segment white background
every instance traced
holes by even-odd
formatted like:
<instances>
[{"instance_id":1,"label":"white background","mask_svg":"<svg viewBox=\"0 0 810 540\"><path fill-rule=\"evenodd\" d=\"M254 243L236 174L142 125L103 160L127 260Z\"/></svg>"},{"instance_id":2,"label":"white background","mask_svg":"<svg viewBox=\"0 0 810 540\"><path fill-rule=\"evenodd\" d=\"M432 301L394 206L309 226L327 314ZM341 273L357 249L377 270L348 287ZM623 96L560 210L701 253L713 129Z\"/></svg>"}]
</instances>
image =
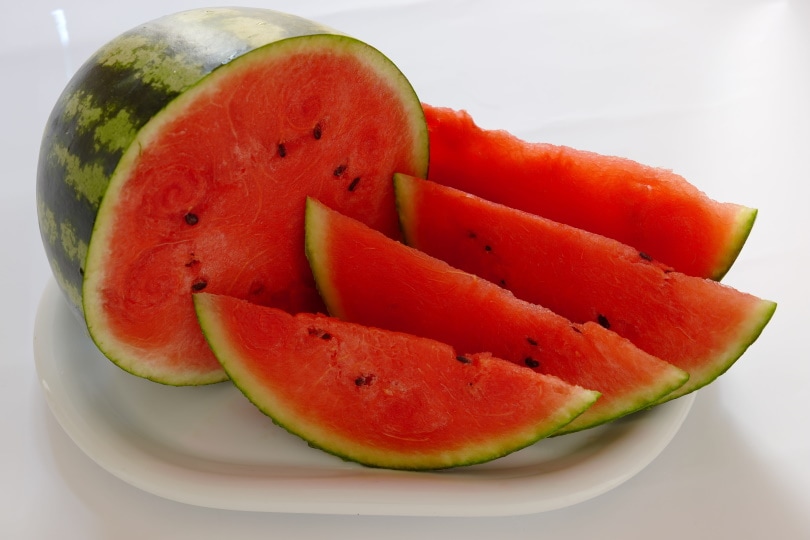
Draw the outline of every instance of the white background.
<instances>
[{"instance_id":1,"label":"white background","mask_svg":"<svg viewBox=\"0 0 810 540\"><path fill-rule=\"evenodd\" d=\"M758 207L759 217L747 245L724 282L780 303L776 315L760 339L726 375L700 393L685 424L668 448L645 470L613 491L572 507L539 514L500 518L440 518L266 514L204 509L170 501L142 492L105 472L75 446L48 410L33 362L32 333L37 304L50 275L37 231L34 192L37 155L44 122L69 75L105 41L141 22L172 11L202 6L190 1L92 2L88 0L2 2L0 6L0 164L0 229L5 235L0 271L4 292L0 301L0 434L0 537L12 539L245 538L432 538L601 538L810 539L810 438L806 411L810 410L810 359L802 343L810 309L807 270L810 265L810 187L810 1L763 0L468 1L270 1L251 3L314 18L369 42L388 55L409 78L423 101L469 110L484 127L505 128L526 139L558 143L626 157L676 170L714 198ZM70 43L62 48L52 12L63 9Z\"/></svg>"}]
</instances>

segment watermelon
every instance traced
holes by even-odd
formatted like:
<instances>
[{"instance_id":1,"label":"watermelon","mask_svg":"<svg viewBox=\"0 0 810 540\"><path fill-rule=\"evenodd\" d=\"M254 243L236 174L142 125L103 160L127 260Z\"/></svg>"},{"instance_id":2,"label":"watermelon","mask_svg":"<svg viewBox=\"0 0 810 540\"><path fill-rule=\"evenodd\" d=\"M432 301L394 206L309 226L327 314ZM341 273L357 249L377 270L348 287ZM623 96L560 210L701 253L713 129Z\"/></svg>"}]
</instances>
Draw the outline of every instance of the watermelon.
<instances>
[{"instance_id":1,"label":"watermelon","mask_svg":"<svg viewBox=\"0 0 810 540\"><path fill-rule=\"evenodd\" d=\"M719 280L724 276L739 254L753 226L757 210L736 204L716 202L673 171L646 165L627 159L546 143L530 143L502 130L481 129L467 112L423 104L430 135L430 180L474 194L486 199L612 238L643 252L685 274Z\"/></svg>"},{"instance_id":2,"label":"watermelon","mask_svg":"<svg viewBox=\"0 0 810 540\"><path fill-rule=\"evenodd\" d=\"M396 469L440 469L488 461L530 445L571 421L596 400L599 394L482 354L459 356L450 346L424 338L349 323L318 314L302 313L295 315L228 296L201 293L193 295L194 303L204 335L234 384L261 410L277 424L308 441L310 445L363 465Z\"/></svg>"},{"instance_id":3,"label":"watermelon","mask_svg":"<svg viewBox=\"0 0 810 540\"><path fill-rule=\"evenodd\" d=\"M318 287L331 315L348 321L425 337L447 343L461 353L488 352L497 357L600 393L598 402L558 432L565 433L596 426L646 407L684 384L688 378L688 373L639 349L629 341L593 322L577 324L543 307L519 299L507 290L390 238L315 200L309 198L306 213L306 251Z\"/></svg>"},{"instance_id":4,"label":"watermelon","mask_svg":"<svg viewBox=\"0 0 810 540\"><path fill-rule=\"evenodd\" d=\"M120 367L137 375L171 385L202 384L226 380L226 374L205 341L196 320L191 294L202 291L231 295L292 312L323 310L302 248L305 196L313 195L391 236L399 235L390 175L396 170L425 175L428 156L427 132L420 102L405 77L381 52L362 42L306 19L265 9L223 8L185 11L147 22L112 40L86 62L68 84L52 111L43 136L38 168L37 201L40 230L53 274L101 351Z\"/></svg>"},{"instance_id":5,"label":"watermelon","mask_svg":"<svg viewBox=\"0 0 810 540\"><path fill-rule=\"evenodd\" d=\"M640 348L687 371L690 376L688 382L663 398L669 400L705 386L727 370L757 338L774 313L776 304L711 280L682 274L654 260L648 254L609 238L514 209L432 182L397 173L395 177L395 190L404 239L410 245L461 269L505 287L521 299L542 305L575 322L593 321L625 337Z\"/></svg>"}]
</instances>

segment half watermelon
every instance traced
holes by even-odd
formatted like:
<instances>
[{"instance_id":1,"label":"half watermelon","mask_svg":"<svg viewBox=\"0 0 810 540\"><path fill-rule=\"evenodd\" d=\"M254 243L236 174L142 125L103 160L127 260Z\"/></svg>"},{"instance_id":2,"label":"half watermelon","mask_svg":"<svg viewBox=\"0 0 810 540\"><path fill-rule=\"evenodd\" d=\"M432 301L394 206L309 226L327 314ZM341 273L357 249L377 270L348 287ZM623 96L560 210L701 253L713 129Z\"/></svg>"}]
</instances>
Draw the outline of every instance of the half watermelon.
<instances>
[{"instance_id":1,"label":"half watermelon","mask_svg":"<svg viewBox=\"0 0 810 540\"><path fill-rule=\"evenodd\" d=\"M727 370L759 336L775 310L775 303L741 292L712 280L685 275L656 262L647 254L612 239L511 208L432 182L397 173L395 177L395 190L404 238L409 245L508 289L519 298L542 305L575 322L593 321L625 337L642 349L687 371L691 375L687 383L664 398L671 399L705 386Z\"/></svg>"},{"instance_id":2,"label":"half watermelon","mask_svg":"<svg viewBox=\"0 0 810 540\"><path fill-rule=\"evenodd\" d=\"M231 297L202 293L193 295L199 322L210 346L236 386L274 422L308 441L310 445L368 466L402 469L438 469L483 462L511 453L553 433L592 405L598 394L481 354L460 356L447 345L423 338L352 324L322 315L303 313L294 316L274 308L264 307Z\"/></svg>"},{"instance_id":3,"label":"half watermelon","mask_svg":"<svg viewBox=\"0 0 810 540\"><path fill-rule=\"evenodd\" d=\"M689 377L685 372L639 349L627 340L595 323L575 324L543 307L520 300L504 289L394 240L310 198L306 216L306 251L318 286L331 315L348 321L425 337L447 343L463 354L484 351L527 368L558 377L569 383L600 392L598 402L559 432L570 432L598 425L646 407L684 384Z\"/></svg>"},{"instance_id":4,"label":"half watermelon","mask_svg":"<svg viewBox=\"0 0 810 540\"><path fill-rule=\"evenodd\" d=\"M719 280L733 264L748 237L757 213L755 209L733 204L714 201L680 176L668 170L649 166L624 158L609 156L552 144L527 142L501 130L481 129L466 112L423 104L430 134L430 164L429 179L493 201L612 238L629 245L686 274Z\"/></svg>"},{"instance_id":5,"label":"half watermelon","mask_svg":"<svg viewBox=\"0 0 810 540\"><path fill-rule=\"evenodd\" d=\"M208 347L196 322L191 296L196 291L223 293L294 312L323 309L302 249L305 197L312 194L391 236L399 235L390 176L397 170L426 174L428 145L422 109L409 83L394 65L375 48L314 22L262 8L193 9L143 24L111 41L84 64L67 86L52 112L41 144L37 191L40 231L54 275L102 352L126 371L167 384L201 384L224 380L226 375Z\"/></svg>"}]
</instances>

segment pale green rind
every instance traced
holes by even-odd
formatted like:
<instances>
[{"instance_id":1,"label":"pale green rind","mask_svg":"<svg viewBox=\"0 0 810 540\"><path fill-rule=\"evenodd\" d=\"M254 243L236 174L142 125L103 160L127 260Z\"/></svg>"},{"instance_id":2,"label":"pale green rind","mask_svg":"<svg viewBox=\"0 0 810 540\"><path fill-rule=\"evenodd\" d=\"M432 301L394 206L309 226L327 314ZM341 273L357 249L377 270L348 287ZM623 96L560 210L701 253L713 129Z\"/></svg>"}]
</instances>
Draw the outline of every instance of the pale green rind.
<instances>
[{"instance_id":1,"label":"pale green rind","mask_svg":"<svg viewBox=\"0 0 810 540\"><path fill-rule=\"evenodd\" d=\"M403 243L419 248L413 242L416 236L413 232L416 225L415 221L414 196L416 187L412 177L401 173L395 173L393 178L395 201Z\"/></svg>"},{"instance_id":2,"label":"pale green rind","mask_svg":"<svg viewBox=\"0 0 810 540\"><path fill-rule=\"evenodd\" d=\"M723 254L711 276L713 280L720 281L729 271L741 252L754 226L758 212L757 208L741 207L735 222L735 234L729 241L727 249Z\"/></svg>"},{"instance_id":3,"label":"pale green rind","mask_svg":"<svg viewBox=\"0 0 810 540\"><path fill-rule=\"evenodd\" d=\"M257 363L255 359L243 358L220 318L215 295L200 293L193 295L195 308L202 331L211 348L234 384L247 399L278 426L303 439L311 446L347 461L355 462L369 467L419 471L443 469L466 466L487 462L517 451L553 434L583 413L598 399L599 393L581 388L576 399L571 399L567 407L561 410L531 431L512 434L511 438L494 440L489 444L479 444L472 448L421 454L402 452L380 451L341 437L337 437L325 426L313 423L291 412L293 408L276 398L272 390L260 384L252 374L249 365Z\"/></svg>"},{"instance_id":4,"label":"pale green rind","mask_svg":"<svg viewBox=\"0 0 810 540\"><path fill-rule=\"evenodd\" d=\"M305 218L305 253L314 277L317 289L328 309L330 315L339 318L345 318L345 313L341 305L337 291L330 279L328 252L328 231L329 209L320 202L312 198L308 197L306 201Z\"/></svg>"},{"instance_id":5,"label":"pale green rind","mask_svg":"<svg viewBox=\"0 0 810 540\"><path fill-rule=\"evenodd\" d=\"M758 307L754 310L749 318L749 325L741 330L739 339L733 343L725 353L707 365L705 370L698 372L691 372L689 381L685 385L671 393L664 396L655 405L667 402L702 388L711 383L731 368L731 367L759 337L774 315L777 305L776 303L768 300L760 300Z\"/></svg>"},{"instance_id":6,"label":"pale green rind","mask_svg":"<svg viewBox=\"0 0 810 540\"><path fill-rule=\"evenodd\" d=\"M600 416L590 415L587 410L577 418L554 434L556 436L572 433L599 426L650 407L663 397L670 395L688 383L690 376L687 372L671 365L665 375L660 378L656 387L644 389L644 391L629 395L625 400L616 401L611 409L600 411Z\"/></svg>"},{"instance_id":7,"label":"pale green rind","mask_svg":"<svg viewBox=\"0 0 810 540\"><path fill-rule=\"evenodd\" d=\"M229 380L227 373L223 370L194 373L186 370L178 374L172 373L168 374L164 371L152 371L143 368L143 362L136 365L126 364L122 362L110 359L114 365L127 372L140 378L159 384L173 387L196 386L204 386L221 383L225 382Z\"/></svg>"}]
</instances>

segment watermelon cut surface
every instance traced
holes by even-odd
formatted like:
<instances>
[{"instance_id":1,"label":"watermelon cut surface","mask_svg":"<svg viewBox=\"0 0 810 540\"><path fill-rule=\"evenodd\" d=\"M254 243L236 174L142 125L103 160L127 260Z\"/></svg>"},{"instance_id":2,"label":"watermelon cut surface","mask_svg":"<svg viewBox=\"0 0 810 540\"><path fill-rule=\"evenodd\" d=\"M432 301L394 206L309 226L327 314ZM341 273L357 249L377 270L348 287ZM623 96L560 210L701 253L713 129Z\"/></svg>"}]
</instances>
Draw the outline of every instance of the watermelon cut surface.
<instances>
[{"instance_id":1,"label":"watermelon cut surface","mask_svg":"<svg viewBox=\"0 0 810 540\"><path fill-rule=\"evenodd\" d=\"M403 469L434 469L468 465L494 459L536 442L572 420L595 401L598 394L481 354L460 357L447 345L423 338L352 324L323 315L304 313L293 315L279 309L261 306L231 297L202 293L194 295L194 303L203 332L234 384L274 422L329 453L370 466Z\"/></svg>"},{"instance_id":2,"label":"watermelon cut surface","mask_svg":"<svg viewBox=\"0 0 810 540\"><path fill-rule=\"evenodd\" d=\"M664 398L672 399L704 386L726 371L758 337L775 310L776 304L710 280L682 274L656 262L649 255L612 239L504 206L436 183L398 174L395 178L395 190L404 239L410 245L459 268L507 288L519 298L542 305L575 322L593 321L625 337L642 349L687 371L691 375L687 383Z\"/></svg>"},{"instance_id":3,"label":"watermelon cut surface","mask_svg":"<svg viewBox=\"0 0 810 540\"><path fill-rule=\"evenodd\" d=\"M227 294L293 312L323 310L302 248L305 196L314 195L389 235L399 235L390 175L397 169L426 174L428 143L422 108L409 83L393 64L375 48L314 22L266 9L223 8L186 11L146 23L114 39L86 62L69 84L52 112L42 143L37 188L40 228L53 273L103 353L127 371L167 384L200 384L221 381L227 377L205 342L195 318L191 295L199 291Z\"/></svg>"},{"instance_id":4,"label":"watermelon cut surface","mask_svg":"<svg viewBox=\"0 0 810 540\"><path fill-rule=\"evenodd\" d=\"M506 131L481 129L467 112L423 104L430 135L430 164L429 179L493 201L612 238L629 245L686 274L720 280L733 264L748 237L758 211L738 204L716 202L673 171L649 166L630 160L547 143L532 143L519 139Z\"/></svg>"},{"instance_id":5,"label":"watermelon cut surface","mask_svg":"<svg viewBox=\"0 0 810 540\"><path fill-rule=\"evenodd\" d=\"M502 288L392 239L314 200L308 199L306 220L306 250L317 284L331 315L352 322L423 336L449 344L462 354L485 351L526 368L558 377L565 381L601 393L598 402L559 432L564 433L598 425L643 408L683 385L689 377L685 372L639 349L627 340L593 322L575 324L543 307L520 300Z\"/></svg>"}]
</instances>

